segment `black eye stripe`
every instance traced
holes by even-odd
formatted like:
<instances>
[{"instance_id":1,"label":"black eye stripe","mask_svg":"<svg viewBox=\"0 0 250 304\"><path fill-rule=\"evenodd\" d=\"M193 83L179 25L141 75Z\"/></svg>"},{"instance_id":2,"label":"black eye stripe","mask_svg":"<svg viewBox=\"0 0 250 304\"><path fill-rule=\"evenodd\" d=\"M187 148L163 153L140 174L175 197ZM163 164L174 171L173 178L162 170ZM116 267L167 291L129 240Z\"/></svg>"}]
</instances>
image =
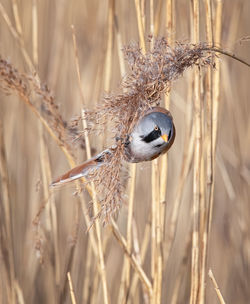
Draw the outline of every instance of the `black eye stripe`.
<instances>
[{"instance_id":1,"label":"black eye stripe","mask_svg":"<svg viewBox=\"0 0 250 304\"><path fill-rule=\"evenodd\" d=\"M164 142L163 144L159 144L154 147L160 148L159 147L163 146Z\"/></svg>"},{"instance_id":2,"label":"black eye stripe","mask_svg":"<svg viewBox=\"0 0 250 304\"><path fill-rule=\"evenodd\" d=\"M171 137L171 128L169 132L168 139L172 138Z\"/></svg>"},{"instance_id":3,"label":"black eye stripe","mask_svg":"<svg viewBox=\"0 0 250 304\"><path fill-rule=\"evenodd\" d=\"M156 139L160 137L161 135L161 131L159 128L158 130L154 130L146 136L141 138L143 139L142 140L147 143L151 142Z\"/></svg>"}]
</instances>

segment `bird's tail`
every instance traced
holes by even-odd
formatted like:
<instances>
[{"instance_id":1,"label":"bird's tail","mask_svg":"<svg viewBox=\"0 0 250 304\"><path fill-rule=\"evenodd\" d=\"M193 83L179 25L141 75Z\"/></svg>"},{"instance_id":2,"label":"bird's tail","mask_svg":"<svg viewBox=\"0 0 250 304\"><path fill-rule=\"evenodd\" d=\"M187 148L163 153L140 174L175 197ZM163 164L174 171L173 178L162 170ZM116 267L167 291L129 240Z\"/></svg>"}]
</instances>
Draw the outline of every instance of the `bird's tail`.
<instances>
[{"instance_id":1,"label":"bird's tail","mask_svg":"<svg viewBox=\"0 0 250 304\"><path fill-rule=\"evenodd\" d=\"M94 169L96 169L104 164L112 155L112 150L110 149L106 149L94 157L88 160L82 164L70 170L53 181L50 185L50 187L54 187L62 185L73 181L80 178L88 176L89 173Z\"/></svg>"}]
</instances>

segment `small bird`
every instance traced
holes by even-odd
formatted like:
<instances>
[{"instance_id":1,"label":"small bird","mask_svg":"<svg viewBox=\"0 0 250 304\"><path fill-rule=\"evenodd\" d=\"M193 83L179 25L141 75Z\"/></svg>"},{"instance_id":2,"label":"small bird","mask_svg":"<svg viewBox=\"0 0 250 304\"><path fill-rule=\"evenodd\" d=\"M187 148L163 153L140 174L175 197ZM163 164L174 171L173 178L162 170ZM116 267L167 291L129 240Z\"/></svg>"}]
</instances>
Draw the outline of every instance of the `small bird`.
<instances>
[{"instance_id":1,"label":"small bird","mask_svg":"<svg viewBox=\"0 0 250 304\"><path fill-rule=\"evenodd\" d=\"M152 160L163 154L169 150L173 143L175 138L175 128L172 117L169 111L161 107L154 107L147 111L138 121L131 133L127 135L126 139L124 142L124 155L127 162L135 163ZM107 159L111 157L117 147L112 145L112 147L103 151L94 157L64 174L51 183L51 186L56 186L67 183L80 178L87 176L91 170L96 169L104 164Z\"/></svg>"}]
</instances>

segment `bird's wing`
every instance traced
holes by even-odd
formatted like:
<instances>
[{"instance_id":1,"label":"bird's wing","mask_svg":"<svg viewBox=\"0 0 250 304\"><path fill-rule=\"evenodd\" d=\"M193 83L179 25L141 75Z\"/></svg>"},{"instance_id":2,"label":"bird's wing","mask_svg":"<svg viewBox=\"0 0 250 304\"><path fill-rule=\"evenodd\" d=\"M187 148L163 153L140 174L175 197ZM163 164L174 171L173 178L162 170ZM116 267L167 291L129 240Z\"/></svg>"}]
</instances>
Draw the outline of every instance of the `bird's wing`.
<instances>
[{"instance_id":1,"label":"bird's wing","mask_svg":"<svg viewBox=\"0 0 250 304\"><path fill-rule=\"evenodd\" d=\"M101 166L106 162L108 158L112 156L113 151L110 149L106 149L94 157L88 160L82 164L70 170L53 181L49 186L53 187L68 183L77 179L84 177L86 177L89 173L91 169L96 169Z\"/></svg>"}]
</instances>

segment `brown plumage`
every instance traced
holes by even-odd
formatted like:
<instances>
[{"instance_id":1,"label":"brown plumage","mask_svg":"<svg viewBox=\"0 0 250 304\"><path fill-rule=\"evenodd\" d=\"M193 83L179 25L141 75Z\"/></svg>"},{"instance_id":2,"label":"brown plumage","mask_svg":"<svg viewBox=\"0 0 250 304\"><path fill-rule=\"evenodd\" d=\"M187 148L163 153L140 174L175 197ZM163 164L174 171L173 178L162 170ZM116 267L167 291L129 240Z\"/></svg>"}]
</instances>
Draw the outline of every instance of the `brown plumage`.
<instances>
[{"instance_id":1,"label":"brown plumage","mask_svg":"<svg viewBox=\"0 0 250 304\"><path fill-rule=\"evenodd\" d=\"M86 161L82 164L70 170L53 181L53 182L49 185L53 187L68 183L75 180L80 178L85 177L93 170L99 167L105 163L112 154L113 152L113 148L109 149L107 149L103 151L99 154L92 158Z\"/></svg>"}]
</instances>

